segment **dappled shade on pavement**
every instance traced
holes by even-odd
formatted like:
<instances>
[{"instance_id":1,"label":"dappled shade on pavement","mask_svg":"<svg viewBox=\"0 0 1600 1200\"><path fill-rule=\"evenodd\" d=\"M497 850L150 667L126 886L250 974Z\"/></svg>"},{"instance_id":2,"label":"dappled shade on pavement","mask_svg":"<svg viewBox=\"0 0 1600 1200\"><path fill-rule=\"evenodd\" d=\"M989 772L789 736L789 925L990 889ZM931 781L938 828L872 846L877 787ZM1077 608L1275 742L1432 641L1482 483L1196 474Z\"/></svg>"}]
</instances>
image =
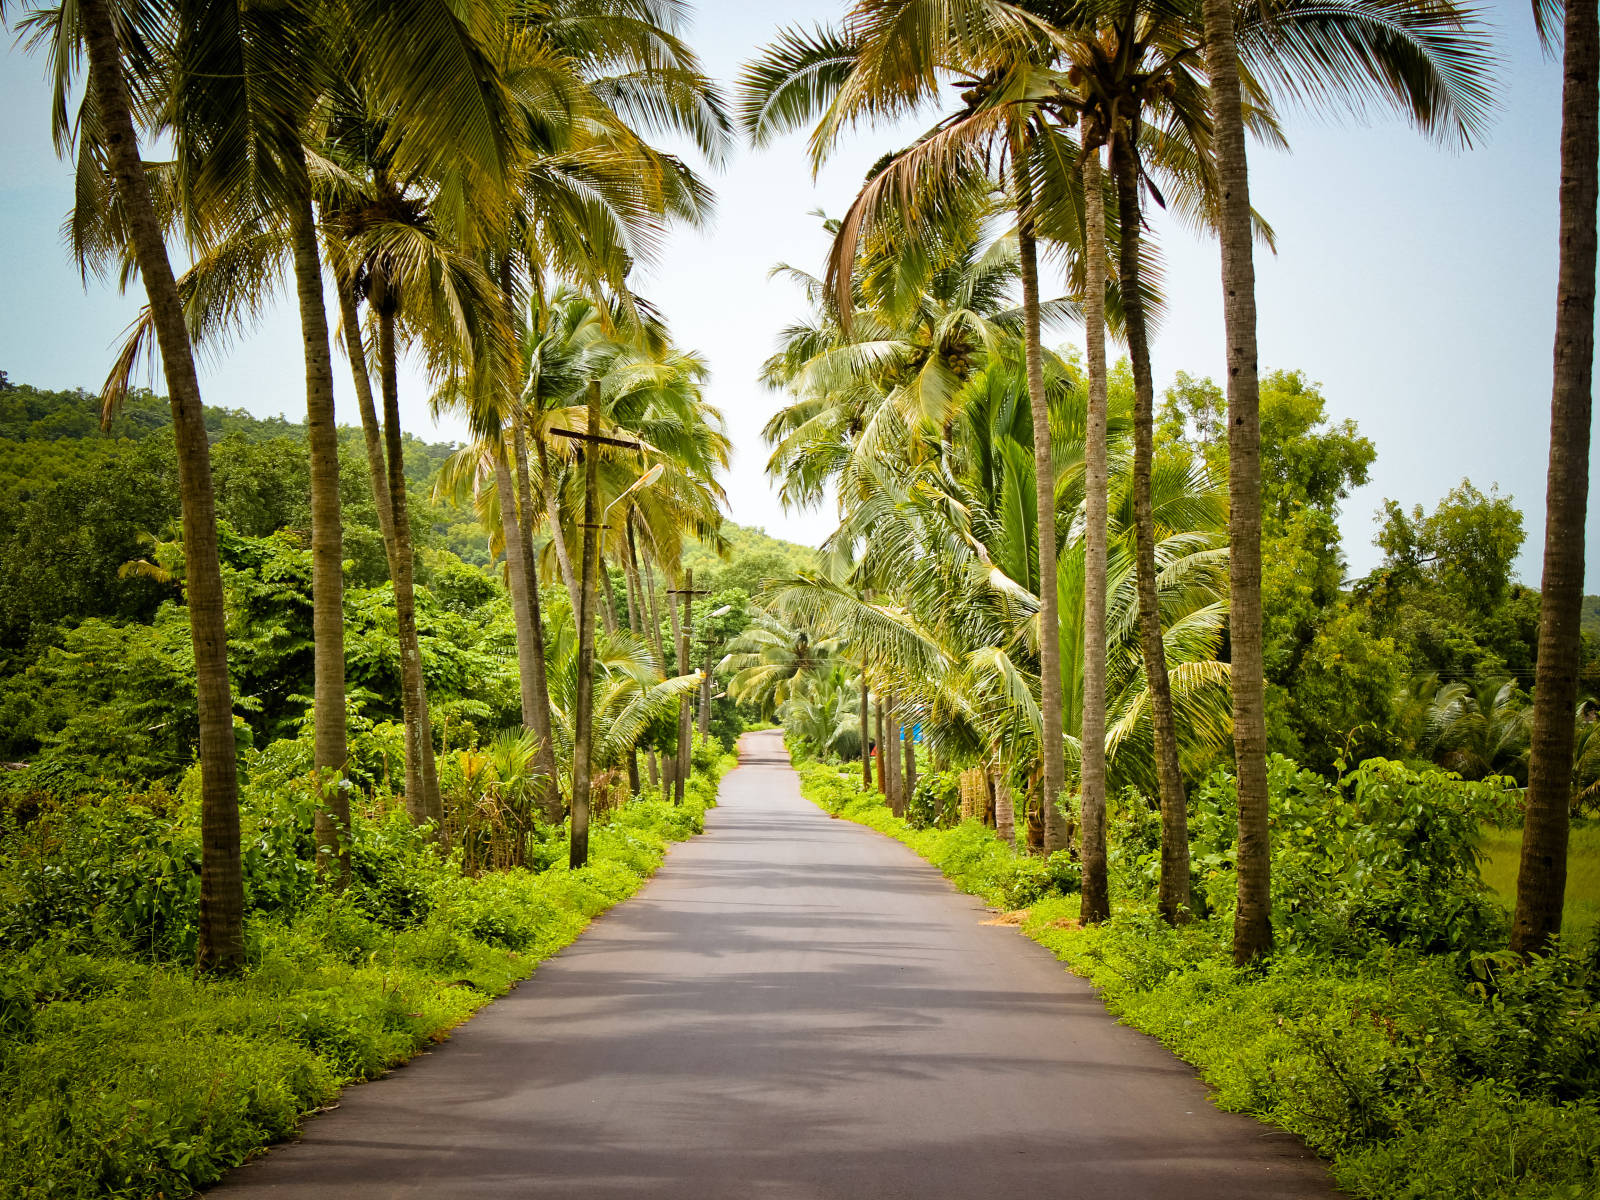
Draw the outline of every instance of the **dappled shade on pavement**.
<instances>
[{"instance_id":1,"label":"dappled shade on pavement","mask_svg":"<svg viewBox=\"0 0 1600 1200\"><path fill-rule=\"evenodd\" d=\"M1209 1105L1204 1084L1154 1040L1114 1023L1091 988L1012 928L983 924L988 913L897 842L824 814L802 799L777 732L745 735L741 766L725 779L705 836L674 849L655 880L437 1049L384 1079L346 1091L339 1109L308 1123L304 1139L239 1170L211 1194L235 1198L502 1197L793 1198L1224 1200L1335 1196L1320 1163L1295 1139Z\"/></svg>"}]
</instances>

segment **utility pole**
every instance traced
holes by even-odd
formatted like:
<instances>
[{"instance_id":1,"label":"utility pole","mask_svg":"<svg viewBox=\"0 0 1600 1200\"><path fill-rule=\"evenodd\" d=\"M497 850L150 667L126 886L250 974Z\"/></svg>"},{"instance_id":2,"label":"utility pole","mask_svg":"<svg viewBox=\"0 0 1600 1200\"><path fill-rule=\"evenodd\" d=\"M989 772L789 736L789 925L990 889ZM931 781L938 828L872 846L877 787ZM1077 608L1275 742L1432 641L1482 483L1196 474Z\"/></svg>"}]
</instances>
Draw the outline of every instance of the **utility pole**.
<instances>
[{"instance_id":1,"label":"utility pole","mask_svg":"<svg viewBox=\"0 0 1600 1200\"><path fill-rule=\"evenodd\" d=\"M586 865L592 777L592 746L594 643L593 581L599 554L599 531L606 527L598 519L598 443L638 449L640 444L601 436L594 432L599 423L601 389L597 378L588 385L586 427L584 434L566 430L551 430L555 434L585 443L584 514L577 617L579 644L577 694L575 706L573 778L569 864L573 869Z\"/></svg>"}]
</instances>

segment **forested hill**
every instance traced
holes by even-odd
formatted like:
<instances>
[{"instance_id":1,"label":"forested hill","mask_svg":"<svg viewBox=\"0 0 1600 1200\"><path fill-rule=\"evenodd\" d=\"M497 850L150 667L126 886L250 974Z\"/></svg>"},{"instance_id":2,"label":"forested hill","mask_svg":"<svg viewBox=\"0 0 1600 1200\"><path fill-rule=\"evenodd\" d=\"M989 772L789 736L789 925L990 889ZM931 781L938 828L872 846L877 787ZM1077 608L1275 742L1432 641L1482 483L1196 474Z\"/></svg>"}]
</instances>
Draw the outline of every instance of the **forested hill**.
<instances>
[{"instance_id":1,"label":"forested hill","mask_svg":"<svg viewBox=\"0 0 1600 1200\"><path fill-rule=\"evenodd\" d=\"M172 423L168 398L143 389L133 392L105 430L101 430L101 397L87 390L49 391L11 382L0 370L0 439L12 442L140 441L153 436L166 437ZM260 417L243 410L206 405L205 424L213 442L230 437L254 443L279 438L306 440L307 427L279 416ZM428 481L455 447L454 443L427 443L406 432L404 439L406 476L413 485ZM340 438L359 444L360 429L343 425Z\"/></svg>"},{"instance_id":2,"label":"forested hill","mask_svg":"<svg viewBox=\"0 0 1600 1200\"><path fill-rule=\"evenodd\" d=\"M64 621L98 618L149 622L174 589L153 572L132 567L159 554L160 543L176 538L180 510L167 400L146 392L135 393L105 432L99 428L99 397L85 390L46 391L0 377L0 674L13 657L32 658L29 645ZM207 407L218 518L242 538L267 538L286 530L309 537L309 469L305 426L277 417L261 418L237 409ZM405 437L406 474L411 485L413 528L424 548L449 551L467 563L483 566L490 561L481 529L465 507L432 502L426 486L454 446ZM359 428L340 430L345 550L353 583L377 584L388 576Z\"/></svg>"}]
</instances>

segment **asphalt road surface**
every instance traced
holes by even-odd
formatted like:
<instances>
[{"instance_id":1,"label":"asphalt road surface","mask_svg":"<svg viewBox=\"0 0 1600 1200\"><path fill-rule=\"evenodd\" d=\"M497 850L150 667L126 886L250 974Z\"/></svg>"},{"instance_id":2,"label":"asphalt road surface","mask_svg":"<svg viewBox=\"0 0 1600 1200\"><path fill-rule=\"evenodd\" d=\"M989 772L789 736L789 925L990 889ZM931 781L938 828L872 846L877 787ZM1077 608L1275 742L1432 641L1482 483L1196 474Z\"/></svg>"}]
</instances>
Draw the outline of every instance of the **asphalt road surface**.
<instances>
[{"instance_id":1,"label":"asphalt road surface","mask_svg":"<svg viewBox=\"0 0 1600 1200\"><path fill-rule=\"evenodd\" d=\"M347 1089L337 1110L307 1122L303 1138L237 1170L211 1194L232 1199L575 1197L703 1200L1033 1200L1238 1200L1335 1196L1324 1169L1296 1139L1210 1105L1204 1084L1154 1040L1115 1023L1090 988L1013 928L983 924L988 912L902 846L865 828L830 818L802 799L777 732L746 735L742 766L726 777L706 835L674 848L656 878L437 1049L381 1080Z\"/></svg>"}]
</instances>

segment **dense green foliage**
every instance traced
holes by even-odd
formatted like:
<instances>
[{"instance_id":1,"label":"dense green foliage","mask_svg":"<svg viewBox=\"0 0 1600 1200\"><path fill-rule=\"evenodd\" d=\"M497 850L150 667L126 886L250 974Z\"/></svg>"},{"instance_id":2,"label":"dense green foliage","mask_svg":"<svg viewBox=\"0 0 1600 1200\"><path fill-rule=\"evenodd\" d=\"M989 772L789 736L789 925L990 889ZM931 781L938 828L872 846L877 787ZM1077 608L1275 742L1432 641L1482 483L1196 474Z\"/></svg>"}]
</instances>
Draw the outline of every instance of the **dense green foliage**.
<instances>
[{"instance_id":1,"label":"dense green foliage","mask_svg":"<svg viewBox=\"0 0 1600 1200\"><path fill-rule=\"evenodd\" d=\"M1278 758L1273 765L1275 915L1281 948L1256 969L1235 969L1229 958L1231 820L1206 814L1226 812L1231 780L1219 774L1194 801L1196 882L1217 904L1211 915L1174 929L1154 917L1158 821L1142 798L1129 797L1113 811L1110 858L1118 915L1102 926L1080 928L1074 874L1012 850L976 821L918 829L891 814L877 793L863 794L855 770L816 762L801 766L803 793L829 811L894 836L936 865L961 889L983 897L1097 986L1112 1010L1198 1067L1223 1108L1249 1112L1298 1135L1331 1160L1339 1186L1359 1197L1431 1200L1589 1197L1600 1188L1600 943L1522 967L1500 950L1506 918L1476 870L1479 822L1497 814L1508 797L1498 788L1374 759L1333 783Z\"/></svg>"},{"instance_id":2,"label":"dense green foliage","mask_svg":"<svg viewBox=\"0 0 1600 1200\"><path fill-rule=\"evenodd\" d=\"M568 871L563 829L540 827L538 852L526 867L475 875L463 869L461 851L447 859L391 805L357 817L353 834L353 879L343 896L320 888L311 865L311 795L282 787L264 761L244 794L249 967L238 980L196 978L189 966L195 927L199 830L193 789L54 808L0 838L0 1146L0 1197L21 1200L188 1195L262 1147L291 1133L305 1114L330 1101L344 1082L373 1076L413 1055L576 937L591 916L633 892L659 864L668 843L698 831L729 758L699 757L682 808L645 794L594 830L589 865Z\"/></svg>"}]
</instances>

